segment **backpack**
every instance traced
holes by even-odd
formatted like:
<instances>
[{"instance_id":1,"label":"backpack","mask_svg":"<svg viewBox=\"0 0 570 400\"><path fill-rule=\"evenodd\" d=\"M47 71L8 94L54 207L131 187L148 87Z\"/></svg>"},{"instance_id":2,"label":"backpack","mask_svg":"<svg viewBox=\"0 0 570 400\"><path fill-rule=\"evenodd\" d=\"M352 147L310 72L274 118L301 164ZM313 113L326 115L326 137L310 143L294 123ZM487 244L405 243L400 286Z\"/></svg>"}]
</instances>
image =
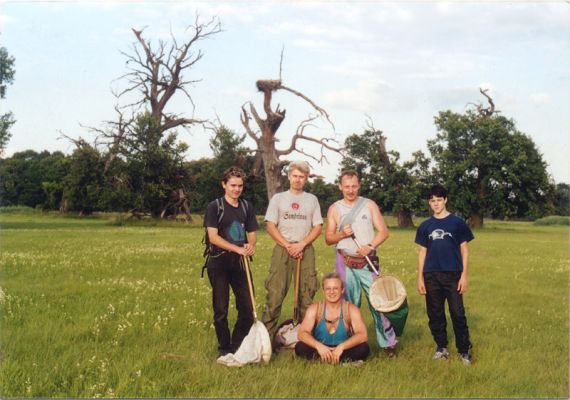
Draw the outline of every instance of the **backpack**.
<instances>
[{"instance_id":1,"label":"backpack","mask_svg":"<svg viewBox=\"0 0 570 400\"><path fill-rule=\"evenodd\" d=\"M349 308L349 301L345 300L342 300L342 310L343 320L345 327L346 331L350 337L353 333ZM316 321L315 328L324 317L324 301L320 301L317 304L317 308Z\"/></svg>"},{"instance_id":2,"label":"backpack","mask_svg":"<svg viewBox=\"0 0 570 400\"><path fill-rule=\"evenodd\" d=\"M207 228L205 228L205 232L202 240L202 244L206 247L204 247L203 257L205 257L205 262L202 268L201 277L204 275L204 271L207 267L210 257L216 257L221 255L227 252L216 247L210 243L207 231ZM218 214L217 222L218 228L224 216L224 198L222 197L216 199L217 209L217 216ZM249 206L247 201L241 198L238 198L238 203L241 207L247 220Z\"/></svg>"}]
</instances>

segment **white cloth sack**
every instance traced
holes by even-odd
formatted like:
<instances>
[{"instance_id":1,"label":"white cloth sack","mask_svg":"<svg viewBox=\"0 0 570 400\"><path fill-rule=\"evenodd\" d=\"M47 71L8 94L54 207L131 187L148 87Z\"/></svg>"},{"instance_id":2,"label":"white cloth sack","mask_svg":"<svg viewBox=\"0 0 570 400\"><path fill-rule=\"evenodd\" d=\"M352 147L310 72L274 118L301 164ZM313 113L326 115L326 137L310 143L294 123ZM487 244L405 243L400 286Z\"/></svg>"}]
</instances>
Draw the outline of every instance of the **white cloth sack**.
<instances>
[{"instance_id":1,"label":"white cloth sack","mask_svg":"<svg viewBox=\"0 0 570 400\"><path fill-rule=\"evenodd\" d=\"M301 324L296 324L291 320L289 320L278 329L275 336L274 342L277 350L294 350L295 346L298 341L298 332Z\"/></svg>"},{"instance_id":2,"label":"white cloth sack","mask_svg":"<svg viewBox=\"0 0 570 400\"><path fill-rule=\"evenodd\" d=\"M242 342L236 353L229 353L217 359L217 363L225 365L229 367L240 367L249 363L257 363L261 362L268 363L270 360L272 352L271 342L268 331L263 323L259 321L255 321L247 335Z\"/></svg>"}]
</instances>

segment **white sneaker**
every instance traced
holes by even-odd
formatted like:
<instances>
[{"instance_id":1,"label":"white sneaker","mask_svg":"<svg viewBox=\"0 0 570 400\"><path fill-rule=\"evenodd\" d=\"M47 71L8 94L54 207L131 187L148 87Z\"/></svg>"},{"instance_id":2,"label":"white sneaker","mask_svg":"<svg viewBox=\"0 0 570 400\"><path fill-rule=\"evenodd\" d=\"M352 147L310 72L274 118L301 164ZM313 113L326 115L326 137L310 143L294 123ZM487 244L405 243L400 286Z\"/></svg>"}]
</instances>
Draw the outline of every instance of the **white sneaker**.
<instances>
[{"instance_id":1,"label":"white sneaker","mask_svg":"<svg viewBox=\"0 0 570 400\"><path fill-rule=\"evenodd\" d=\"M438 348L432 358L435 360L448 360L450 355L448 349L444 347L445 348Z\"/></svg>"}]
</instances>

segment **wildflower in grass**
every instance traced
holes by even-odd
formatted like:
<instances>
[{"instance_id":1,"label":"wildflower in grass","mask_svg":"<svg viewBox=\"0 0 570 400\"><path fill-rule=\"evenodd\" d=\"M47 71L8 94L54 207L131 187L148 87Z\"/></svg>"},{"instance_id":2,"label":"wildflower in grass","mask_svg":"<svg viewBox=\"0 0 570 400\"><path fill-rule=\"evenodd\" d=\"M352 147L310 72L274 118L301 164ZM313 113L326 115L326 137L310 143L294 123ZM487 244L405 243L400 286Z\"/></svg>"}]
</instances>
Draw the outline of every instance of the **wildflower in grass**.
<instances>
[{"instance_id":1,"label":"wildflower in grass","mask_svg":"<svg viewBox=\"0 0 570 400\"><path fill-rule=\"evenodd\" d=\"M32 388L31 381L30 377L27 377L25 382L26 392L27 395L30 396L32 395Z\"/></svg>"}]
</instances>

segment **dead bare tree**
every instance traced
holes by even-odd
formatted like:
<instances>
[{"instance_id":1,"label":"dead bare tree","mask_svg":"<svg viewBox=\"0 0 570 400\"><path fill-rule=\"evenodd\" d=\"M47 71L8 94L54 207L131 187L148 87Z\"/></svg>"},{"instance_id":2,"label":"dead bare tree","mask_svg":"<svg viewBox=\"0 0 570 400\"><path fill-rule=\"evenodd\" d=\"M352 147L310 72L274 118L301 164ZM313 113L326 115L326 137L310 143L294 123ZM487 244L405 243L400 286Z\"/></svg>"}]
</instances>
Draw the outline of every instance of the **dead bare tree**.
<instances>
[{"instance_id":1,"label":"dead bare tree","mask_svg":"<svg viewBox=\"0 0 570 400\"><path fill-rule=\"evenodd\" d=\"M483 107L482 103L467 103L474 106L481 117L491 117L493 114L501 112L497 110L496 111L495 106L493 100L487 93L489 89L485 89L479 88L480 93L487 98L488 104L489 102L489 107Z\"/></svg>"},{"instance_id":2,"label":"dead bare tree","mask_svg":"<svg viewBox=\"0 0 570 400\"><path fill-rule=\"evenodd\" d=\"M261 117L251 101L247 102L242 106L241 121L247 133L254 141L256 145L256 156L252 175L258 175L263 164L266 181L268 198L270 199L276 193L283 191L281 180L282 169L291 162L281 158L295 152L305 155L320 163L327 160L324 153L325 149L340 153L343 149L338 146L336 140L329 138L318 139L305 133L307 127L314 126L313 122L319 117L325 118L334 130L334 126L327 112L304 94L282 84L281 75L278 80L259 80L255 83L258 89L264 96L263 108L266 115L265 120ZM319 115L309 117L300 122L291 140L290 144L286 149L280 150L276 148L277 139L276 134L286 115L286 109L281 109L279 104L274 111L271 106L272 94L279 90L287 91L307 101ZM318 157L308 153L298 146L299 140L304 140L320 144L322 153ZM256 133L250 125L250 121L253 117L259 129Z\"/></svg>"},{"instance_id":3,"label":"dead bare tree","mask_svg":"<svg viewBox=\"0 0 570 400\"><path fill-rule=\"evenodd\" d=\"M188 78L184 75L203 57L204 53L201 49L195 50L197 43L221 32L221 25L216 16L203 24L197 14L194 23L185 29L191 35L183 42L179 42L171 31L169 43L161 40L155 46L143 36L144 29L132 29L136 39L132 46L131 52L120 52L125 56L128 72L116 80L122 83L127 82L123 89L113 91L118 101L128 98L136 99L115 108L118 116L117 121L107 122L109 129L104 131L98 131L101 136L107 139L108 157L105 163L105 174L109 171L110 165L116 158L122 142L134 133L133 126L136 114L143 110L149 110L153 118L158 121L161 134L176 127L188 128L194 125L205 124L207 120L194 118L195 103L188 88L201 80ZM160 214L162 218L172 213L182 212L187 220L191 220L189 209L189 197L182 186L174 190L176 197L174 204L172 196ZM191 105L193 116L189 117L168 111L169 102L179 93L186 97ZM125 117L126 110L130 111L132 117Z\"/></svg>"},{"instance_id":4,"label":"dead bare tree","mask_svg":"<svg viewBox=\"0 0 570 400\"><path fill-rule=\"evenodd\" d=\"M207 39L221 31L221 24L215 16L206 23L201 23L197 14L193 25L188 26L186 30L192 32L189 39L180 45L172 33L170 43L160 40L156 48L143 37L144 28L140 30L132 29L137 40L132 47L132 53L121 52L127 59L126 63L129 71L117 80L127 81L127 87L117 93L117 97L123 97L133 92L138 92L141 97L122 107L133 107L137 109L149 106L152 115L160 124L163 131L181 126L186 127L196 124L204 124L206 120L186 117L167 111L167 105L177 92L182 94L190 101L194 112L195 104L187 87L201 80L184 78L184 73L190 69L203 57L204 53L201 49L194 51L194 46L200 41Z\"/></svg>"}]
</instances>

